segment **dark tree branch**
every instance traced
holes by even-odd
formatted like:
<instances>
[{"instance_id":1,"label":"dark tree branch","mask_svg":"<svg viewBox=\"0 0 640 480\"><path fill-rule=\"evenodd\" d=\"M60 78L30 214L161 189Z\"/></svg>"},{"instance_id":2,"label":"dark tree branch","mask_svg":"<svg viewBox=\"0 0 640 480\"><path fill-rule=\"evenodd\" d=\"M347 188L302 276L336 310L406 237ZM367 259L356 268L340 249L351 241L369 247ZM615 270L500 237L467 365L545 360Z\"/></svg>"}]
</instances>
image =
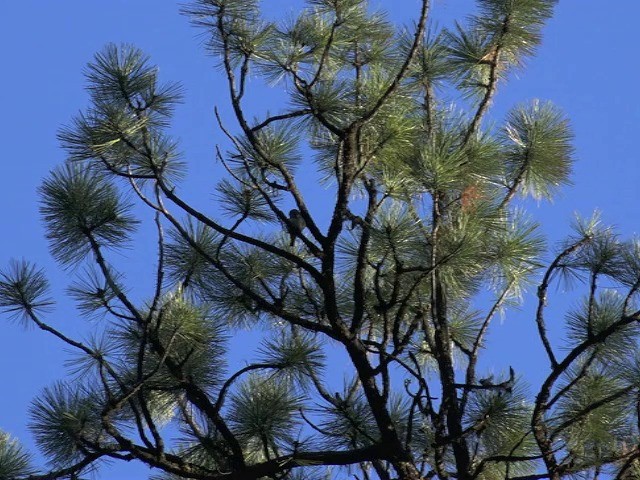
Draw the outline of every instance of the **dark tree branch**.
<instances>
[{"instance_id":1,"label":"dark tree branch","mask_svg":"<svg viewBox=\"0 0 640 480\"><path fill-rule=\"evenodd\" d=\"M556 257L547 270L537 290L538 304L536 315L536 321L540 338L547 353L552 369L557 368L558 364L557 360L553 351L547 335L547 331L544 319L544 312L547 302L547 291L553 275L558 267L560 266L561 262L586 244L591 241L591 237L585 237L576 242L565 249Z\"/></svg>"},{"instance_id":2,"label":"dark tree branch","mask_svg":"<svg viewBox=\"0 0 640 480\"><path fill-rule=\"evenodd\" d=\"M508 34L510 30L511 17L507 14L502 21L502 27L497 39L493 43L492 49L489 60L489 78L488 83L485 87L485 93L479 104L476 112L470 124L464 139L463 145L467 145L478 130L481 122L491 103L491 101L496 91L497 83L500 76L500 63L503 47L504 36Z\"/></svg>"},{"instance_id":3,"label":"dark tree branch","mask_svg":"<svg viewBox=\"0 0 640 480\"><path fill-rule=\"evenodd\" d=\"M252 127L249 129L253 132L257 132L274 122L295 118L307 115L313 112L309 109L302 109L283 114L270 116L266 119Z\"/></svg>"}]
</instances>

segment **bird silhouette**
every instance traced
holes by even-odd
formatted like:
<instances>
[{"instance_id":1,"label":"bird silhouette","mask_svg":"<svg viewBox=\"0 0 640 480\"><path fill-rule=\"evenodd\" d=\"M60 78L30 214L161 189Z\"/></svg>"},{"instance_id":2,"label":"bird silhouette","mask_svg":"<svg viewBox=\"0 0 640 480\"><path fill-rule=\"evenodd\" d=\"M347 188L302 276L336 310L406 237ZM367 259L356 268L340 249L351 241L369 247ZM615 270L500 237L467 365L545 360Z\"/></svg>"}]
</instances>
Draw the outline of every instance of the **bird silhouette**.
<instances>
[{"instance_id":1,"label":"bird silhouette","mask_svg":"<svg viewBox=\"0 0 640 480\"><path fill-rule=\"evenodd\" d=\"M289 213L289 223L287 227L288 232L290 236L290 246L294 247L296 237L300 236L302 232L306 227L306 223L300 212L296 209L292 209Z\"/></svg>"},{"instance_id":2,"label":"bird silhouette","mask_svg":"<svg viewBox=\"0 0 640 480\"><path fill-rule=\"evenodd\" d=\"M480 385L484 387L489 387L494 385L493 380L493 375L491 375L487 377L479 380Z\"/></svg>"}]
</instances>

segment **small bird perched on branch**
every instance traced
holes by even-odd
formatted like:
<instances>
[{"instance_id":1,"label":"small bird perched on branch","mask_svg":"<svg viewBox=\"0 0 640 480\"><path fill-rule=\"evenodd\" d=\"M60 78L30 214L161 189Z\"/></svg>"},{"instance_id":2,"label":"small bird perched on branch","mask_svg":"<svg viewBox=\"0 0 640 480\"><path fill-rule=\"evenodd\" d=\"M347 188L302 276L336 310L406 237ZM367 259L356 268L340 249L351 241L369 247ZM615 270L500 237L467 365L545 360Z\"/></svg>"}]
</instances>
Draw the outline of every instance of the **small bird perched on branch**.
<instances>
[{"instance_id":1,"label":"small bird perched on branch","mask_svg":"<svg viewBox=\"0 0 640 480\"><path fill-rule=\"evenodd\" d=\"M293 247L294 246L296 237L300 236L302 232L306 227L306 223L300 212L296 209L292 209L289 213L289 219L288 232L290 236L290 246Z\"/></svg>"},{"instance_id":2,"label":"small bird perched on branch","mask_svg":"<svg viewBox=\"0 0 640 480\"><path fill-rule=\"evenodd\" d=\"M479 380L479 384L484 387L489 387L494 385L493 379L493 375L490 375L489 377L483 378Z\"/></svg>"}]
</instances>

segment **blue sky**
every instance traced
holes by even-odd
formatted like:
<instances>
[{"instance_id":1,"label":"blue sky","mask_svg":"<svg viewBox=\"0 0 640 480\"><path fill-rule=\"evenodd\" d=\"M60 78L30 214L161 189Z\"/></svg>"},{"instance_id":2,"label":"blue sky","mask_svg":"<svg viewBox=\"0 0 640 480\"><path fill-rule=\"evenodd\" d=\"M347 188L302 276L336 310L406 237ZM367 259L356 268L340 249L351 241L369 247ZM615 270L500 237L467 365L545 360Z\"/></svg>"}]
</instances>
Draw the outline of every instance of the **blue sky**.
<instances>
[{"instance_id":1,"label":"blue sky","mask_svg":"<svg viewBox=\"0 0 640 480\"><path fill-rule=\"evenodd\" d=\"M161 79L181 81L186 91L185 104L177 109L172 133L179 138L189 166L188 197L201 205L213 202L210 193L221 171L213 159L213 146L223 138L214 125L213 108L216 104L230 120L224 84L212 58L205 56L198 33L179 12L179 2L148 0L67 0L63 1L24 0L0 2L0 50L3 68L0 77L0 140L4 185L0 192L3 208L3 233L0 237L0 265L6 265L10 258L26 257L46 268L58 298L58 309L48 320L65 331L81 335L92 326L77 316L71 302L61 297L70 275L54 264L49 256L43 228L39 218L36 189L50 169L64 161L64 152L57 146L56 131L87 104L82 70L93 54L109 42L129 42L145 50L160 67ZM534 98L550 100L562 108L571 119L576 136L576 161L572 187L566 188L553 204L534 205L533 216L543 223L552 243L564 234L574 211L587 215L599 208L606 222L616 225L626 237L639 232L640 178L636 142L640 136L640 62L634 35L640 13L640 2L565 1L561 2L544 32L544 41L536 57L501 90L490 118L499 122L507 109L514 104ZM0 316L0 374L4 393L0 398L0 427L31 445L30 435L26 430L28 403L44 386L63 376L65 353L58 342L42 332L24 329ZM525 369L536 371L535 356L523 355L521 346L532 333L533 318L525 310L506 317L490 337L496 344L505 339L502 355ZM434 0L434 16L445 24L471 10L471 0ZM417 12L418 0L379 0L382 7L393 8L392 18L407 22ZM133 267L130 279L142 278L152 266L136 247L118 254ZM270 16L291 10L303 2L291 0L265 0ZM257 109L267 108L263 89L249 99ZM130 470L123 478L146 478L145 468ZM316 188L311 194L321 196L323 192Z\"/></svg>"}]
</instances>

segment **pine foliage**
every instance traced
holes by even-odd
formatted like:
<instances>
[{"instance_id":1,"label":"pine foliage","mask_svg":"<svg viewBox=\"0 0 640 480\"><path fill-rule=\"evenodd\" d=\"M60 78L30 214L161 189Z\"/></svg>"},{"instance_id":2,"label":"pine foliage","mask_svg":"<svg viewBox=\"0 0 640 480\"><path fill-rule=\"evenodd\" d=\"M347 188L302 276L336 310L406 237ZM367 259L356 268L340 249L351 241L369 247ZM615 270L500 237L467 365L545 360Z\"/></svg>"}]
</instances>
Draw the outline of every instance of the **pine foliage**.
<instances>
[{"instance_id":1,"label":"pine foliage","mask_svg":"<svg viewBox=\"0 0 640 480\"><path fill-rule=\"evenodd\" d=\"M31 406L31 432L49 464L38 470L18 442L0 433L0 479L80 478L107 460L142 462L152 468L154 479L312 479L317 478L507 480L615 477L638 478L640 367L637 293L640 288L640 241L622 239L596 217L578 220L558 249L548 248L529 199L550 200L571 181L573 134L567 117L549 101L532 100L513 107L494 127L485 123L498 88L535 53L555 0L477 0L477 13L449 28L434 29L428 0L420 2L414 27L402 30L365 0L309 0L295 18L266 22L256 0L195 0L183 9L204 34L206 47L228 83L235 127L216 111L222 140L215 154L227 176L213 187L216 209L187 202L182 181L186 166L178 144L167 132L182 97L178 83L161 83L158 70L144 53L130 45L107 45L86 68L90 106L59 131L69 161L52 171L40 187L41 211L53 257L74 277L67 289L81 316L95 319L95 330L88 340L76 340L49 322L53 305L45 273L27 261L15 261L0 273L0 309L53 335L74 352L68 364L71 378L44 389ZM487 338L499 316L508 321L522 315L536 329L538 339L518 339L524 349L534 340L541 346L539 382L530 382L504 358L490 357ZM141 248L156 250L155 273L146 285L131 285L112 251L135 245L137 226L151 224L157 237ZM249 111L245 96L256 81L286 91L287 98L274 114ZM558 281L583 293L564 317L564 337L557 327L564 315L553 306ZM316 205L302 186L302 177L324 184L330 195ZM516 312L526 300L535 306Z\"/></svg>"}]
</instances>

